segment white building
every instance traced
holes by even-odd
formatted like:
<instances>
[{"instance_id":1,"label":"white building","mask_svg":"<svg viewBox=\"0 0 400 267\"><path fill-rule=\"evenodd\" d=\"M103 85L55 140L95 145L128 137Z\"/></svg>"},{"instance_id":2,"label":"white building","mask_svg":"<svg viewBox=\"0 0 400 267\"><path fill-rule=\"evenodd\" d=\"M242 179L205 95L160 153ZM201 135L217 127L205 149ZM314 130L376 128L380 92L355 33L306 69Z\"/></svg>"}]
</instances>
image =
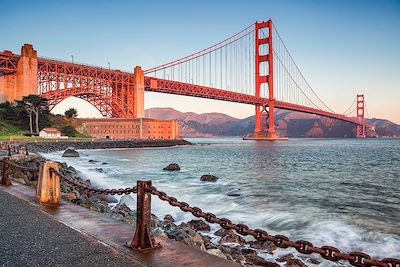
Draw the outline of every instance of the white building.
<instances>
[{"instance_id":1,"label":"white building","mask_svg":"<svg viewBox=\"0 0 400 267\"><path fill-rule=\"evenodd\" d=\"M61 133L58 129L54 128L43 128L39 133L39 137L46 138L59 138L61 137Z\"/></svg>"}]
</instances>

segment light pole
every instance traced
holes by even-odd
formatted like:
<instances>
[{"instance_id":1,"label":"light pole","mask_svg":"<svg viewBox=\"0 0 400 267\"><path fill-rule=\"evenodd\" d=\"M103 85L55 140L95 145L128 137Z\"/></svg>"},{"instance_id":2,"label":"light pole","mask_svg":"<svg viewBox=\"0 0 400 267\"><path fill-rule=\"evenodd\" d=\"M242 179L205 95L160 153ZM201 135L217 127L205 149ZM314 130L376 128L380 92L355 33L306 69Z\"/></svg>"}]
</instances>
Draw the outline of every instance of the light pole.
<instances>
[{"instance_id":1,"label":"light pole","mask_svg":"<svg viewBox=\"0 0 400 267\"><path fill-rule=\"evenodd\" d=\"M73 64L74 62L74 56L72 55L70 55L72 62Z\"/></svg>"},{"instance_id":2,"label":"light pole","mask_svg":"<svg viewBox=\"0 0 400 267\"><path fill-rule=\"evenodd\" d=\"M109 71L110 71L110 62L107 62Z\"/></svg>"}]
</instances>

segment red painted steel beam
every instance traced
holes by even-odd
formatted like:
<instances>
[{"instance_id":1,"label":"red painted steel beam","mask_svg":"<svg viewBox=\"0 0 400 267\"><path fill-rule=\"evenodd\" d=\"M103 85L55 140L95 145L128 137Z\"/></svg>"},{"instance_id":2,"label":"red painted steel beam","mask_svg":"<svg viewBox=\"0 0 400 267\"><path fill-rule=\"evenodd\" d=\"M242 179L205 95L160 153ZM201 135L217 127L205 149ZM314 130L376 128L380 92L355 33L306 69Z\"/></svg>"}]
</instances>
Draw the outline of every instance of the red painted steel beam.
<instances>
[{"instance_id":1,"label":"red painted steel beam","mask_svg":"<svg viewBox=\"0 0 400 267\"><path fill-rule=\"evenodd\" d=\"M111 91L105 89L114 84L120 90L122 85L130 84L133 85L134 81L134 74L117 70L111 70L99 67L43 58L38 58L38 84L39 94L49 99L55 104L70 96L77 96L91 103L104 115L119 117L127 116L125 109L125 105L124 100L117 96L110 95ZM147 91L180 95L226 101L254 105L267 105L269 99L209 87L149 77L145 77L145 90ZM352 123L359 125L357 119L317 109L285 102L281 101L275 101L275 107L282 109L318 115L336 119ZM16 63L20 57L8 51L0 53L0 70L16 72ZM61 88L63 83L75 85L73 87ZM115 99L115 104L110 104L110 97Z\"/></svg>"},{"instance_id":2,"label":"red painted steel beam","mask_svg":"<svg viewBox=\"0 0 400 267\"><path fill-rule=\"evenodd\" d=\"M149 77L145 77L145 90L155 92L172 94L204 98L218 100L240 103L254 105L266 105L269 99L260 97L238 93L202 86L178 82L156 78ZM318 115L336 119L356 124L358 124L355 118L347 117L346 116L317 109L285 102L281 101L275 101L275 107L282 109Z\"/></svg>"}]
</instances>

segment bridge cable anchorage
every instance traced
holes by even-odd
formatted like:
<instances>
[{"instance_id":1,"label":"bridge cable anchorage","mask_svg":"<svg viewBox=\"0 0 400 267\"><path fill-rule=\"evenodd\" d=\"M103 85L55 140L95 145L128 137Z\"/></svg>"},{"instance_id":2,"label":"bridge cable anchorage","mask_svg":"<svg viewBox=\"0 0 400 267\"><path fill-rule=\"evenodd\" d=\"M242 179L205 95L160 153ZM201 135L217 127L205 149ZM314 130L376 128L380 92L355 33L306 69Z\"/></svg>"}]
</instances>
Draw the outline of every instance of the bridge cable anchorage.
<instances>
[{"instance_id":1,"label":"bridge cable anchorage","mask_svg":"<svg viewBox=\"0 0 400 267\"><path fill-rule=\"evenodd\" d=\"M355 266L365 266L400 267L400 259L389 258L385 258L381 260L374 259L365 253L357 252L345 253L334 247L326 246L317 247L308 241L300 240L294 242L284 235L269 235L266 231L259 229L254 230L244 224L238 224L232 223L229 219L217 217L215 214L208 212L203 212L199 207L191 207L188 203L180 201L173 197L168 196L165 192L159 191L155 186L151 186L146 189L152 194L159 197L163 201L167 202L172 206L176 207L185 212L189 212L196 217L205 219L207 222L212 223L219 224L222 228L234 230L239 234L244 236L249 235L253 236L257 241L269 241L281 248L295 248L299 253L307 254L318 253L325 259L332 261L346 260L351 264Z\"/></svg>"}]
</instances>

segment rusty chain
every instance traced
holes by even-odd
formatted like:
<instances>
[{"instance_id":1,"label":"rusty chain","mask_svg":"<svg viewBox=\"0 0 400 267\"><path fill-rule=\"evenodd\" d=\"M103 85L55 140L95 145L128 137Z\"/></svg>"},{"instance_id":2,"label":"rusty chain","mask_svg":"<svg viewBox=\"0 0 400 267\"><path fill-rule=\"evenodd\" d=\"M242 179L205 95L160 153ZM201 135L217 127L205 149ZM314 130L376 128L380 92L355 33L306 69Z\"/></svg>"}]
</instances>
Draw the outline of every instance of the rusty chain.
<instances>
[{"instance_id":1,"label":"rusty chain","mask_svg":"<svg viewBox=\"0 0 400 267\"><path fill-rule=\"evenodd\" d=\"M219 224L223 229L231 229L244 236L249 235L253 236L257 240L264 242L265 241L269 241L273 243L278 247L283 248L295 248L299 253L308 254L317 253L325 259L332 261L346 260L347 261L354 266L360 266L365 267L370 266L393 267L400 267L400 259L388 258L380 260L373 259L369 255L359 252L345 253L334 247L329 246L315 247L312 243L303 240L293 241L289 240L289 238L283 235L269 235L266 231L259 229L254 230L243 224L236 224L225 218L218 218L215 214L208 212L203 212L199 207L190 207L188 203L179 201L175 198L169 196L164 192L158 190L153 186L147 188L148 192L158 197L162 200L168 202L171 206L179 207L182 211L191 213L196 217L205 219L207 222Z\"/></svg>"},{"instance_id":2,"label":"rusty chain","mask_svg":"<svg viewBox=\"0 0 400 267\"><path fill-rule=\"evenodd\" d=\"M37 167L29 167L18 164L15 162L9 160L5 158L3 159L3 163L15 168L25 171L34 172L38 172L39 170L39 168Z\"/></svg>"},{"instance_id":3,"label":"rusty chain","mask_svg":"<svg viewBox=\"0 0 400 267\"><path fill-rule=\"evenodd\" d=\"M88 192L106 195L110 194L111 195L116 195L114 194L120 195L133 193L137 193L137 188L136 186L132 187L115 189L106 189L94 187L89 186L83 183L73 179L71 179L67 177L60 172L54 169L55 168L50 168L51 173L52 172L56 175L60 177L60 179L71 185L80 189Z\"/></svg>"}]
</instances>

